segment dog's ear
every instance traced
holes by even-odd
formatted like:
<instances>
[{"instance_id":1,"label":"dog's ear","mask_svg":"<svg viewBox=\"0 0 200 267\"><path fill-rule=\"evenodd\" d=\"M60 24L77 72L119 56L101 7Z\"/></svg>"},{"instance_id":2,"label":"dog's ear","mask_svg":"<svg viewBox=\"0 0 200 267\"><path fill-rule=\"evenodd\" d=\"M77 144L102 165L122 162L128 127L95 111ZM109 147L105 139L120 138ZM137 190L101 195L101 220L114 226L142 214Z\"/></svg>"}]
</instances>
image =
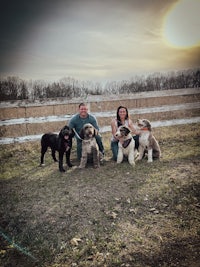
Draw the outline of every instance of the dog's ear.
<instances>
[{"instance_id":1,"label":"dog's ear","mask_svg":"<svg viewBox=\"0 0 200 267\"><path fill-rule=\"evenodd\" d=\"M127 127L123 127L125 132L126 137L130 132L130 129Z\"/></svg>"},{"instance_id":2,"label":"dog's ear","mask_svg":"<svg viewBox=\"0 0 200 267\"><path fill-rule=\"evenodd\" d=\"M63 128L62 128L59 133L59 137L63 137Z\"/></svg>"},{"instance_id":3,"label":"dog's ear","mask_svg":"<svg viewBox=\"0 0 200 267\"><path fill-rule=\"evenodd\" d=\"M98 135L98 131L95 127L94 130L94 136L93 134L94 137Z\"/></svg>"},{"instance_id":4,"label":"dog's ear","mask_svg":"<svg viewBox=\"0 0 200 267\"><path fill-rule=\"evenodd\" d=\"M84 139L85 133L85 132L84 128L82 128L79 134L80 138L83 139Z\"/></svg>"},{"instance_id":5,"label":"dog's ear","mask_svg":"<svg viewBox=\"0 0 200 267\"><path fill-rule=\"evenodd\" d=\"M75 134L74 130L70 128L70 137L72 137L72 139L75 135Z\"/></svg>"},{"instance_id":6,"label":"dog's ear","mask_svg":"<svg viewBox=\"0 0 200 267\"><path fill-rule=\"evenodd\" d=\"M146 120L147 127L150 132L151 130L151 124L149 120Z\"/></svg>"}]
</instances>

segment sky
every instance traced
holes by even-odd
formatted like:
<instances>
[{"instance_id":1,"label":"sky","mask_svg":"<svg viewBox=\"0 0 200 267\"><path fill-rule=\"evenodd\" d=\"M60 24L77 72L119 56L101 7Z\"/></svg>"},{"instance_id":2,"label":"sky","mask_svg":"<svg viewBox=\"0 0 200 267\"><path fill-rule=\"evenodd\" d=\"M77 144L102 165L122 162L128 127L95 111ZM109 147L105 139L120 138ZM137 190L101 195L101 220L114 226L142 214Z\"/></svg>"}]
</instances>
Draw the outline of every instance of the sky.
<instances>
[{"instance_id":1,"label":"sky","mask_svg":"<svg viewBox=\"0 0 200 267\"><path fill-rule=\"evenodd\" d=\"M17 76L23 79L31 80L58 81L65 77L71 77L79 80L101 82L126 80L135 76L159 72L175 71L200 67L200 0L109 0L36 0L32 1L24 0L0 0L1 5L0 12L0 77Z\"/></svg>"}]
</instances>

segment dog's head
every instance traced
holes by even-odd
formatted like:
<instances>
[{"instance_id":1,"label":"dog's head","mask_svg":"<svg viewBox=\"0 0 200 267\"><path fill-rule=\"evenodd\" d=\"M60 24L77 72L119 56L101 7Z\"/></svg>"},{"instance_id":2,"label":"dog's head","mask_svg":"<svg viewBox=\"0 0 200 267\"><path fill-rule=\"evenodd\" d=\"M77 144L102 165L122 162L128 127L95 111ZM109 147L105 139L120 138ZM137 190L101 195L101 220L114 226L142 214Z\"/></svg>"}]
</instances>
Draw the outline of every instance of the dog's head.
<instances>
[{"instance_id":1,"label":"dog's head","mask_svg":"<svg viewBox=\"0 0 200 267\"><path fill-rule=\"evenodd\" d=\"M127 137L130 133L131 132L129 128L125 126L120 126L115 134L115 136L118 140L120 138Z\"/></svg>"},{"instance_id":2,"label":"dog's head","mask_svg":"<svg viewBox=\"0 0 200 267\"><path fill-rule=\"evenodd\" d=\"M81 138L84 139L88 139L93 137L97 135L97 131L93 125L89 123L85 124L81 130L80 135Z\"/></svg>"},{"instance_id":3,"label":"dog's head","mask_svg":"<svg viewBox=\"0 0 200 267\"><path fill-rule=\"evenodd\" d=\"M73 137L74 137L74 131L70 128L68 127L70 126L65 125L67 126L64 126L61 130L59 134L59 137L63 138L64 140L68 140Z\"/></svg>"},{"instance_id":4,"label":"dog's head","mask_svg":"<svg viewBox=\"0 0 200 267\"><path fill-rule=\"evenodd\" d=\"M137 121L137 125L140 129L141 130L145 130L143 129L150 131L151 131L151 124L149 120L145 119L138 119Z\"/></svg>"}]
</instances>

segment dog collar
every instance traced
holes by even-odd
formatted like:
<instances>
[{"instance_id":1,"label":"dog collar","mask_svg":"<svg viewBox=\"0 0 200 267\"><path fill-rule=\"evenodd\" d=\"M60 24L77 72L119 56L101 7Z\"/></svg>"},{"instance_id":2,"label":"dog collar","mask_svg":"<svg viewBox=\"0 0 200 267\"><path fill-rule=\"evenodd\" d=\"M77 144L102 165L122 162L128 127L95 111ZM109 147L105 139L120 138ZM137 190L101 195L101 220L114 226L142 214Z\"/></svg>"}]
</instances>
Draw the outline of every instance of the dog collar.
<instances>
[{"instance_id":1,"label":"dog collar","mask_svg":"<svg viewBox=\"0 0 200 267\"><path fill-rule=\"evenodd\" d=\"M132 139L132 138L125 140L122 145L124 149L125 148L128 147L128 146L130 143Z\"/></svg>"},{"instance_id":2,"label":"dog collar","mask_svg":"<svg viewBox=\"0 0 200 267\"><path fill-rule=\"evenodd\" d=\"M150 130L146 127L145 127L140 130L144 131L146 131Z\"/></svg>"}]
</instances>

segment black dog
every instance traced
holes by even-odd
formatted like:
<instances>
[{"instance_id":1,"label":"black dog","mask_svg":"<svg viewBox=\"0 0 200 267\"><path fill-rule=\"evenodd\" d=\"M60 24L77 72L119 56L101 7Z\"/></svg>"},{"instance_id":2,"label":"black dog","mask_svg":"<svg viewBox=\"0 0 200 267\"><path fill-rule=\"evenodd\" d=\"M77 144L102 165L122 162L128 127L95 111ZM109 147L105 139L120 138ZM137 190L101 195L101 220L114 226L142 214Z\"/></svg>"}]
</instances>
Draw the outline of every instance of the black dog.
<instances>
[{"instance_id":1,"label":"black dog","mask_svg":"<svg viewBox=\"0 0 200 267\"><path fill-rule=\"evenodd\" d=\"M59 168L60 172L65 172L65 170L63 167L63 157L65 153L66 155L66 162L69 167L73 167L70 160L70 156L72 147L72 138L74 137L74 133L72 129L71 130L68 126L64 126L58 135L53 133L47 133L42 136L41 141L41 161L40 165L43 166L44 164L44 156L49 146L51 148L51 152L53 160L57 163L56 155L55 157L55 152L58 151L59 153Z\"/></svg>"}]
</instances>

